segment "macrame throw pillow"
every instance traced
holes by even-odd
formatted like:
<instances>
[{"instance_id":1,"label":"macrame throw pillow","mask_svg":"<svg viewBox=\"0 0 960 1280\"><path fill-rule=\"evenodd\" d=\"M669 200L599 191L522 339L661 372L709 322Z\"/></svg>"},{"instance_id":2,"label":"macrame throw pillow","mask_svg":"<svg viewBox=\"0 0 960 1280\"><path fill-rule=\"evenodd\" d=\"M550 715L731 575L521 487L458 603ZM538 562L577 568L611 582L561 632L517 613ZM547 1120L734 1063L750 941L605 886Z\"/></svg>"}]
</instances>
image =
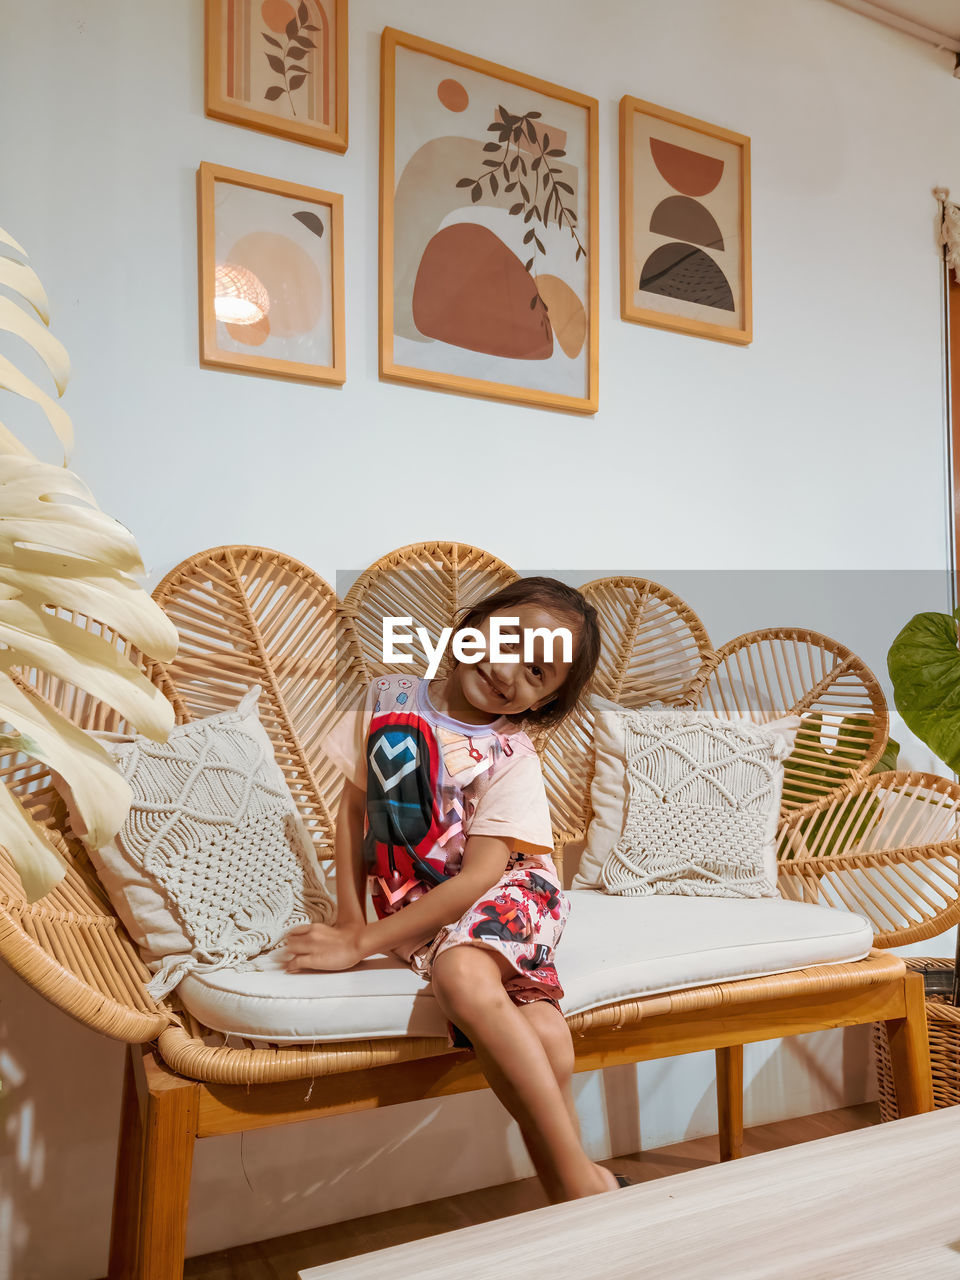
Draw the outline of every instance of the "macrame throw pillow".
<instances>
[{"instance_id":1,"label":"macrame throw pillow","mask_svg":"<svg viewBox=\"0 0 960 1280\"><path fill-rule=\"evenodd\" d=\"M721 720L695 709L652 706L633 711L598 697L591 699L595 715L596 766L591 791L594 816L573 888L599 888L618 895L680 894L702 896L758 897L777 896L775 842L783 780L783 761L791 752L800 723L799 717L786 717L765 726Z\"/></svg>"},{"instance_id":2,"label":"macrame throw pillow","mask_svg":"<svg viewBox=\"0 0 960 1280\"><path fill-rule=\"evenodd\" d=\"M272 744L255 711L260 687L251 688L236 709L174 728L164 745L139 736L105 742L132 788L134 799L127 820L113 842L91 856L110 899L154 976L146 988L155 999L163 998L187 973L260 968L292 928L311 921L332 922L335 909L311 840L273 754Z\"/></svg>"}]
</instances>

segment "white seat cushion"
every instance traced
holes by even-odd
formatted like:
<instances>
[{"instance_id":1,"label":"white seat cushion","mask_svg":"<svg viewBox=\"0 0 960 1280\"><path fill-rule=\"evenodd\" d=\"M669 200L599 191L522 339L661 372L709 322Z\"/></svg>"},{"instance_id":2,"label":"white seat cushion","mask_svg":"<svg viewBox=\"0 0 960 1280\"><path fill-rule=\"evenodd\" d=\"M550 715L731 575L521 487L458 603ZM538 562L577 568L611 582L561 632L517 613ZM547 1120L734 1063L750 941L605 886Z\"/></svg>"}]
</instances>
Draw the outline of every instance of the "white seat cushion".
<instances>
[{"instance_id":1,"label":"white seat cushion","mask_svg":"<svg viewBox=\"0 0 960 1280\"><path fill-rule=\"evenodd\" d=\"M557 953L558 971L565 993L561 1006L566 1016L629 998L864 958L872 946L872 929L864 918L841 910L773 898L745 899L667 897L631 898L585 889L568 891L573 907ZM274 954L271 968L250 972L224 970L186 975L177 991L187 1009L212 1030L275 1044L311 1043L408 1035L446 1037L446 1022L428 984L394 957L373 956L351 971L328 973L285 973L282 956Z\"/></svg>"}]
</instances>

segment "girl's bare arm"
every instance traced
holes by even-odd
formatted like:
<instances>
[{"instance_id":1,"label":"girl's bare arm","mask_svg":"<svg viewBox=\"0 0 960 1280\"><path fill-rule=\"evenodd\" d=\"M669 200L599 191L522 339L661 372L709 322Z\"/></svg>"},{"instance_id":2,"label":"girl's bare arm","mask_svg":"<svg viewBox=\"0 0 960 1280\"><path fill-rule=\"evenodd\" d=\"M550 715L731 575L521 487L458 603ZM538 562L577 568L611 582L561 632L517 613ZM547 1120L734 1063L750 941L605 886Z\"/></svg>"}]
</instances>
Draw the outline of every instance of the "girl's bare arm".
<instances>
[{"instance_id":1,"label":"girl's bare arm","mask_svg":"<svg viewBox=\"0 0 960 1280\"><path fill-rule=\"evenodd\" d=\"M511 850L505 841L491 836L474 836L468 838L465 846L461 872L431 889L420 898L393 914L365 926L360 939L361 957L384 953L400 946L429 938L442 926L456 922L464 912L486 893L504 873Z\"/></svg>"},{"instance_id":2,"label":"girl's bare arm","mask_svg":"<svg viewBox=\"0 0 960 1280\"><path fill-rule=\"evenodd\" d=\"M350 968L368 956L384 953L404 945L418 946L430 939L441 926L455 922L476 902L488 892L504 872L509 858L509 845L496 837L478 836L467 839L461 871L394 914L365 925L359 916L354 922L339 920L336 926L314 923L291 931L286 940L287 949L291 954L286 966L288 973L306 969L323 970L341 970ZM354 892L357 885L350 881L348 868L346 881ZM338 858L338 882L341 863Z\"/></svg>"},{"instance_id":3,"label":"girl's bare arm","mask_svg":"<svg viewBox=\"0 0 960 1280\"><path fill-rule=\"evenodd\" d=\"M363 836L365 805L365 792L350 781L345 779L337 813L334 845L338 909L337 924L362 925L366 923L366 876L363 858Z\"/></svg>"}]
</instances>

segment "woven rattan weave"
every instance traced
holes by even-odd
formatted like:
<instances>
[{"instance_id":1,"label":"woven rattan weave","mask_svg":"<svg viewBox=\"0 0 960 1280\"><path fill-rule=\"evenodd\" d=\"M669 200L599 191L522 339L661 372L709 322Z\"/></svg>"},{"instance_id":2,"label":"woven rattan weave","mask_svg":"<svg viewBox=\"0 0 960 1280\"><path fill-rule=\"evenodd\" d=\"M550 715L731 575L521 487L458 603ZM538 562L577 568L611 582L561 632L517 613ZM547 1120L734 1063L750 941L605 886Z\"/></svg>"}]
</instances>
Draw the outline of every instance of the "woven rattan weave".
<instances>
[{"instance_id":1,"label":"woven rattan weave","mask_svg":"<svg viewBox=\"0 0 960 1280\"><path fill-rule=\"evenodd\" d=\"M960 1009L942 995L928 995L925 1008L930 1052L934 1106L938 1108L960 1106ZM884 1122L901 1118L901 1112L896 1090L887 1030L882 1022L874 1026L874 1044L881 1118ZM953 973L954 963L952 959L907 957L907 969L916 973Z\"/></svg>"}]
</instances>

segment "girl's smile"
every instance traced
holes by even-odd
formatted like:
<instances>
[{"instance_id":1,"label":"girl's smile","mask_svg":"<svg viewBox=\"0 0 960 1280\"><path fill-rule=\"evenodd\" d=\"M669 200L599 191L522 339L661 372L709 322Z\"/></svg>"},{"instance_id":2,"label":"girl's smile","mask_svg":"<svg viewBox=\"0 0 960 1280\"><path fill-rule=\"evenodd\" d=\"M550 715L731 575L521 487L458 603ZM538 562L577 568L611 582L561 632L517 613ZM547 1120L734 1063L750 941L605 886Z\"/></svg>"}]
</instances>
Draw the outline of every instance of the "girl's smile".
<instances>
[{"instance_id":1,"label":"girl's smile","mask_svg":"<svg viewBox=\"0 0 960 1280\"><path fill-rule=\"evenodd\" d=\"M531 661L523 661L523 645L520 640L513 647L503 641L501 647L509 657L516 656L516 661L491 662L489 658L490 622L490 616L476 625L487 644L487 654L477 663L459 662L445 682L432 682L439 687L431 690L431 697L436 705L452 717L465 723L488 723L505 715L519 716L548 702L566 679L572 663L563 661L559 642L548 652L543 634L534 634ZM553 631L561 627L573 628L574 645L578 639L578 621L537 604L523 604L511 607L509 616L518 618L518 626L510 629L522 636L528 631Z\"/></svg>"}]
</instances>

